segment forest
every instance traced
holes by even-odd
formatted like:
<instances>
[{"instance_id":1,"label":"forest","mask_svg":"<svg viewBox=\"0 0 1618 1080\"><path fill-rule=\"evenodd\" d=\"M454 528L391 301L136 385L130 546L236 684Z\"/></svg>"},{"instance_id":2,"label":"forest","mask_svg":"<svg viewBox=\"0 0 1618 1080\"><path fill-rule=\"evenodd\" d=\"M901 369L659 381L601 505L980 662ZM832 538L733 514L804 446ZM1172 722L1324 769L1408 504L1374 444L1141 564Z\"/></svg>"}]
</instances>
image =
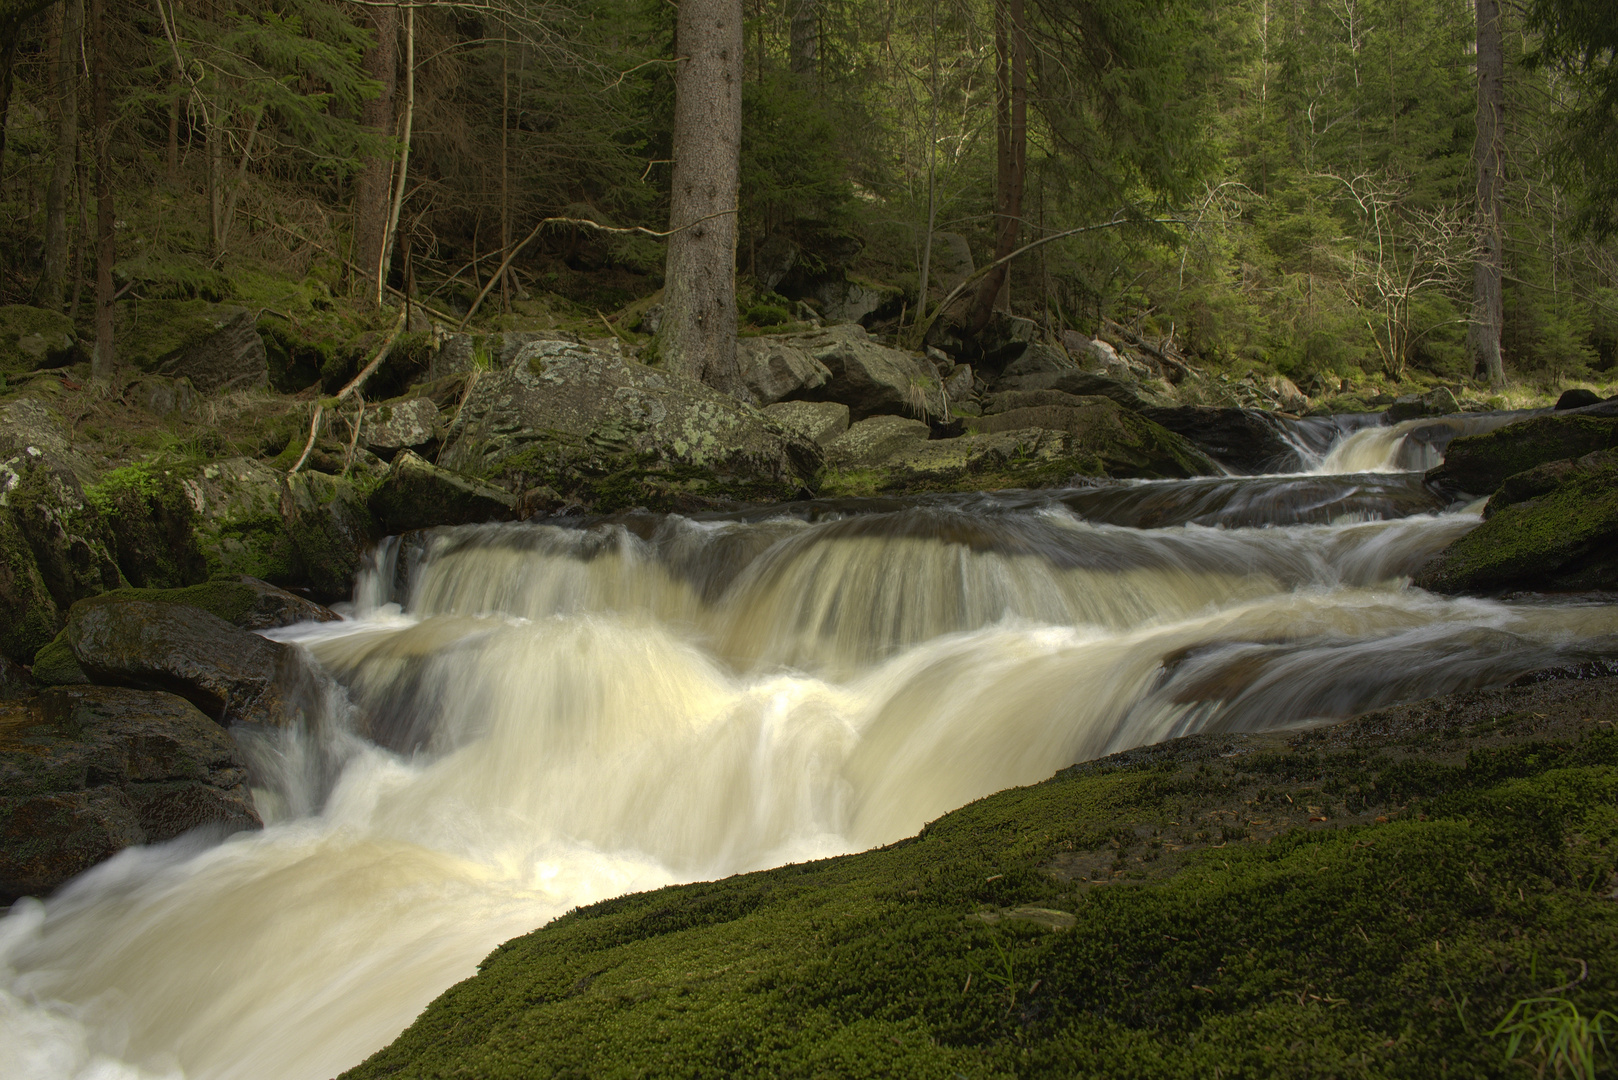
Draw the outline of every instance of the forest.
<instances>
[{"instance_id":1,"label":"forest","mask_svg":"<svg viewBox=\"0 0 1618 1080\"><path fill-rule=\"evenodd\" d=\"M1310 395L1411 382L1533 387L1610 382L1618 357L1618 140L1614 140L1618 22L1599 0L1178 0L1157 6L1123 0L750 0L714 4L742 45L740 190L735 209L736 308L743 335L843 315L890 336L982 333L990 308L1093 335L1112 325L1218 372L1284 374ZM332 343L385 326L401 297L446 324L500 329L577 326L645 345L655 327L671 219L679 8L661 0L351 0L7 0L1 5L0 302L64 314L87 345L155 301L234 301L256 311L280 391L341 387L361 361ZM936 325L937 306L968 274L1033 244L969 288Z\"/></svg>"}]
</instances>

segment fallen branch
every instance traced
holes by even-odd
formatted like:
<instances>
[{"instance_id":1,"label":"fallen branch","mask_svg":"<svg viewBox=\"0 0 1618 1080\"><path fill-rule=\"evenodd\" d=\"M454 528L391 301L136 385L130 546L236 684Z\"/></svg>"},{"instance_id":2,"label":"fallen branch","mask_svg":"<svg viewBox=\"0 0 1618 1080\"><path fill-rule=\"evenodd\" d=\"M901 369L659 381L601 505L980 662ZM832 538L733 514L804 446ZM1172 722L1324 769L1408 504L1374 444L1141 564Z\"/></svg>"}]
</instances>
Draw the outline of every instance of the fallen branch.
<instances>
[{"instance_id":1,"label":"fallen branch","mask_svg":"<svg viewBox=\"0 0 1618 1080\"><path fill-rule=\"evenodd\" d=\"M388 354L404 327L408 308L403 305L391 331L371 361L347 384L343 387L331 402L335 405L356 392L377 369ZM297 473L311 453L317 438L319 426L324 410L324 403L317 403L311 423L310 432L304 450L288 474L290 476ZM358 437L358 422L356 420L355 443Z\"/></svg>"}]
</instances>

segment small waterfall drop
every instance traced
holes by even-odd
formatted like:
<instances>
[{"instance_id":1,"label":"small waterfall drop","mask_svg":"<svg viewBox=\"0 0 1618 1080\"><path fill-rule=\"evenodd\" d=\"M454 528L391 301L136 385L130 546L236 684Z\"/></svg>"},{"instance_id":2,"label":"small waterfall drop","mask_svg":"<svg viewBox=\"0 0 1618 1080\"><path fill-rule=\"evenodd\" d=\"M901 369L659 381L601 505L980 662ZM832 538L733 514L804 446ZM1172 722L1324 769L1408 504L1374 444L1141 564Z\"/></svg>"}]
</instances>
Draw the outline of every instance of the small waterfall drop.
<instances>
[{"instance_id":1,"label":"small waterfall drop","mask_svg":"<svg viewBox=\"0 0 1618 1080\"><path fill-rule=\"evenodd\" d=\"M200 836L118 854L43 903L24 900L0 924L0 1075L11 1077L319 1078L336 1074L381 1046L496 945L578 905L630 891L862 849L912 834L925 822L997 789L1040 781L1073 762L1190 732L1268 729L1317 722L1451 690L1500 683L1546 665L1618 654L1618 606L1445 599L1410 588L1408 575L1479 519L1442 510L1413 473L1395 471L1422 422L1350 431L1310 475L1120 483L1062 490L799 504L703 518L631 514L608 519L457 527L390 541L377 550L344 621L275 631L306 649L344 688L318 734L290 732L254 749L266 830L213 843Z\"/></svg>"}]
</instances>

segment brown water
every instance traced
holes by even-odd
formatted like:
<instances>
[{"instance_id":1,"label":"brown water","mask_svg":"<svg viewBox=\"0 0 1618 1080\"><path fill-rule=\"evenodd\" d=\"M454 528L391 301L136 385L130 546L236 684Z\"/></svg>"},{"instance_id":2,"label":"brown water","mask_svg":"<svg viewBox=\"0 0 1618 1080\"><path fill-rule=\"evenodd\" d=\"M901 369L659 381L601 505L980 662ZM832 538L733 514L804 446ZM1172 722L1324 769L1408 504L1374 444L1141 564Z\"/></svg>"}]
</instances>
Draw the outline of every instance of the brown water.
<instances>
[{"instance_id":1,"label":"brown water","mask_svg":"<svg viewBox=\"0 0 1618 1080\"><path fill-rule=\"evenodd\" d=\"M854 850L904 837L946 811L1004 787L1035 782L1076 761L1194 731L1264 729L1311 723L1460 688L1497 684L1544 665L1618 654L1618 607L1444 599L1408 587L1408 574L1477 521L1475 513L1441 505L1400 462L1430 455L1413 427L1344 430L1307 473L889 501L816 502L699 518L653 515L442 530L381 548L345 623L288 629L333 676L330 710L319 729L251 745L267 829L213 844L199 838L122 853L43 904L25 901L0 923L0 1077L326 1077L377 1050L493 947L576 905L624 892ZM1372 471L1329 474L1334 458Z\"/></svg>"}]
</instances>

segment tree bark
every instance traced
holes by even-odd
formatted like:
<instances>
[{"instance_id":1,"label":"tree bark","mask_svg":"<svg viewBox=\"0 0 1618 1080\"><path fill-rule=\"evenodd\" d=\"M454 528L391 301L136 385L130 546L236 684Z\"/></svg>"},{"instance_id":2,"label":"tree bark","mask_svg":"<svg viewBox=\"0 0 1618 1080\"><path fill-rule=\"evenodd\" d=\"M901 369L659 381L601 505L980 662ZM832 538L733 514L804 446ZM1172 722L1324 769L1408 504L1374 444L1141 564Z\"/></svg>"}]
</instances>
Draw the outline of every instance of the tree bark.
<instances>
[{"instance_id":1,"label":"tree bark","mask_svg":"<svg viewBox=\"0 0 1618 1080\"><path fill-rule=\"evenodd\" d=\"M996 0L997 89L997 189L995 261L1015 251L1020 230L1026 167L1027 51L1024 0ZM969 336L978 334L988 325L996 306L1005 306L1010 262L1000 264L983 279L977 291L967 329Z\"/></svg>"},{"instance_id":2,"label":"tree bark","mask_svg":"<svg viewBox=\"0 0 1618 1080\"><path fill-rule=\"evenodd\" d=\"M100 382L110 381L116 369L116 349L114 337L114 295L113 268L116 256L111 149L111 117L108 69L110 62L107 40L106 0L91 0L89 29L91 55L95 164L97 247L95 300L95 342L91 362L91 378Z\"/></svg>"},{"instance_id":3,"label":"tree bark","mask_svg":"<svg viewBox=\"0 0 1618 1080\"><path fill-rule=\"evenodd\" d=\"M683 0L679 7L670 230L665 272L664 313L658 336L658 350L667 369L728 391L739 385L736 345L735 271L744 38L742 0Z\"/></svg>"},{"instance_id":4,"label":"tree bark","mask_svg":"<svg viewBox=\"0 0 1618 1080\"><path fill-rule=\"evenodd\" d=\"M413 123L414 97L414 6L406 4L404 21L405 53L405 107L398 169L377 269L375 302L379 310L383 305L385 287L407 182Z\"/></svg>"},{"instance_id":5,"label":"tree bark","mask_svg":"<svg viewBox=\"0 0 1618 1080\"><path fill-rule=\"evenodd\" d=\"M792 73L812 80L818 74L819 46L819 0L795 0L790 20L790 69Z\"/></svg>"},{"instance_id":6,"label":"tree bark","mask_svg":"<svg viewBox=\"0 0 1618 1080\"><path fill-rule=\"evenodd\" d=\"M377 274L385 245L391 198L392 156L387 153L379 153L368 161L355 186L355 262L365 276L359 286L362 303L374 303L381 287ZM374 46L365 52L364 65L367 73L381 84L381 94L362 106L362 125L374 133L385 137L392 134L397 67L398 8L374 5L368 9L377 38Z\"/></svg>"},{"instance_id":7,"label":"tree bark","mask_svg":"<svg viewBox=\"0 0 1618 1080\"><path fill-rule=\"evenodd\" d=\"M9 117L9 106L14 80L14 63L23 20L16 16L0 17L0 176L3 176L7 125Z\"/></svg>"},{"instance_id":8,"label":"tree bark","mask_svg":"<svg viewBox=\"0 0 1618 1080\"><path fill-rule=\"evenodd\" d=\"M1503 316L1503 232L1500 206L1502 159L1502 123L1504 107L1504 66L1500 0L1476 0L1477 77L1478 81L1476 122L1477 218L1479 233L1479 253L1474 265L1474 302L1468 342L1477 368L1483 369L1493 387L1505 383L1501 351Z\"/></svg>"},{"instance_id":9,"label":"tree bark","mask_svg":"<svg viewBox=\"0 0 1618 1080\"><path fill-rule=\"evenodd\" d=\"M67 209L73 195L77 158L78 124L78 80L77 65L83 28L84 0L64 0L63 24L54 74L57 103L57 123L55 156L46 199L46 230L43 272L40 289L40 305L54 311L62 311L69 253Z\"/></svg>"}]
</instances>

